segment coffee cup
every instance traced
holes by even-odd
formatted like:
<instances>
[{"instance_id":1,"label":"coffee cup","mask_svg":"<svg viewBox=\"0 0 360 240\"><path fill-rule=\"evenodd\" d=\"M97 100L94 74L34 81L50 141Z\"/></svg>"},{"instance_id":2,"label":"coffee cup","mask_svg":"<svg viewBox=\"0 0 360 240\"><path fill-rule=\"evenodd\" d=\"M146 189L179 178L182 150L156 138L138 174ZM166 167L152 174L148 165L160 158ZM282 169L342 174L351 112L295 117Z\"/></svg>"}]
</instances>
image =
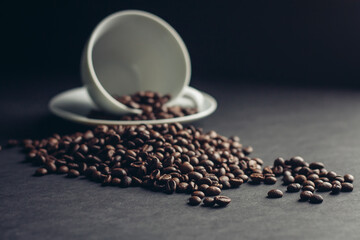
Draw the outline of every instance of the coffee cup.
<instances>
[{"instance_id":1,"label":"coffee cup","mask_svg":"<svg viewBox=\"0 0 360 240\"><path fill-rule=\"evenodd\" d=\"M194 106L199 108L203 102L203 95L197 90L189 86L191 74L191 61L186 47L180 36L170 25L160 18L150 13L137 10L127 10L114 13L102 20L93 31L83 51L81 63L81 78L92 100L101 110L113 114L127 114L132 113L139 114L142 110L130 108L116 100L114 96L130 95L139 91L153 91L164 95L169 94L172 98L167 104L171 105L171 103L183 97L189 98L194 102Z\"/></svg>"}]
</instances>

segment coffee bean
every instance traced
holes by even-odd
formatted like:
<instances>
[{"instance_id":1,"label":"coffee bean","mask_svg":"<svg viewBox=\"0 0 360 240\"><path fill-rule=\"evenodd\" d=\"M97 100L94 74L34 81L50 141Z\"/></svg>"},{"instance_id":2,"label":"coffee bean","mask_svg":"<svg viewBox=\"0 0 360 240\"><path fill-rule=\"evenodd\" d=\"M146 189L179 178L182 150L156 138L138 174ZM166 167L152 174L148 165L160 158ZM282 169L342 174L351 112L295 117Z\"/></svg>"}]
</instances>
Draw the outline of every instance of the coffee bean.
<instances>
[{"instance_id":1,"label":"coffee bean","mask_svg":"<svg viewBox=\"0 0 360 240\"><path fill-rule=\"evenodd\" d=\"M310 185L310 186L315 187L315 186L314 182L310 180L307 180L302 183L304 187L305 186Z\"/></svg>"},{"instance_id":2,"label":"coffee bean","mask_svg":"<svg viewBox=\"0 0 360 240\"><path fill-rule=\"evenodd\" d=\"M274 164L272 164L276 167L277 166L282 166L282 168L285 164L285 162L283 158L280 157L274 160Z\"/></svg>"},{"instance_id":3,"label":"coffee bean","mask_svg":"<svg viewBox=\"0 0 360 240\"><path fill-rule=\"evenodd\" d=\"M342 185L340 184L336 184L336 183L332 185L332 191L331 189L332 193L333 194L338 194L342 189Z\"/></svg>"},{"instance_id":4,"label":"coffee bean","mask_svg":"<svg viewBox=\"0 0 360 240\"><path fill-rule=\"evenodd\" d=\"M348 182L343 182L345 183L341 183L342 188L342 192L349 192L353 191L353 184Z\"/></svg>"},{"instance_id":5,"label":"coffee bean","mask_svg":"<svg viewBox=\"0 0 360 240\"><path fill-rule=\"evenodd\" d=\"M277 176L279 176L283 174L283 167L279 165L277 166L276 166L272 169L273 173Z\"/></svg>"},{"instance_id":6,"label":"coffee bean","mask_svg":"<svg viewBox=\"0 0 360 240\"><path fill-rule=\"evenodd\" d=\"M225 196L217 196L214 198L215 204L216 204L220 207L224 207L228 205L231 201L231 199L229 197Z\"/></svg>"},{"instance_id":7,"label":"coffee bean","mask_svg":"<svg viewBox=\"0 0 360 240\"><path fill-rule=\"evenodd\" d=\"M229 180L229 182L231 186L231 187L235 188L238 187L243 184L244 181L240 178L233 178Z\"/></svg>"},{"instance_id":8,"label":"coffee bean","mask_svg":"<svg viewBox=\"0 0 360 240\"><path fill-rule=\"evenodd\" d=\"M301 185L298 183L293 183L287 186L287 192L292 192L290 193L295 192L299 192L301 189Z\"/></svg>"},{"instance_id":9,"label":"coffee bean","mask_svg":"<svg viewBox=\"0 0 360 240\"><path fill-rule=\"evenodd\" d=\"M177 187L176 191L179 193L183 193L187 191L189 184L186 182L181 182Z\"/></svg>"},{"instance_id":10,"label":"coffee bean","mask_svg":"<svg viewBox=\"0 0 360 240\"><path fill-rule=\"evenodd\" d=\"M266 177L264 181L265 184L269 184L270 185L275 184L277 180L276 177Z\"/></svg>"},{"instance_id":11,"label":"coffee bean","mask_svg":"<svg viewBox=\"0 0 360 240\"><path fill-rule=\"evenodd\" d=\"M323 202L323 197L320 195L316 194L312 194L312 195L309 200L310 200L310 203L317 204L319 204Z\"/></svg>"},{"instance_id":12,"label":"coffee bean","mask_svg":"<svg viewBox=\"0 0 360 240\"><path fill-rule=\"evenodd\" d=\"M197 196L201 198L201 199L205 197L205 196L204 192L200 191L194 191L193 193L192 191L192 196Z\"/></svg>"},{"instance_id":13,"label":"coffee bean","mask_svg":"<svg viewBox=\"0 0 360 240\"><path fill-rule=\"evenodd\" d=\"M350 174L346 174L345 176L344 174L344 181L346 182L353 183L354 180L354 176Z\"/></svg>"},{"instance_id":14,"label":"coffee bean","mask_svg":"<svg viewBox=\"0 0 360 240\"><path fill-rule=\"evenodd\" d=\"M177 185L175 181L174 180L170 180L166 182L165 187L165 192L170 194L176 191L176 187Z\"/></svg>"},{"instance_id":15,"label":"coffee bean","mask_svg":"<svg viewBox=\"0 0 360 240\"><path fill-rule=\"evenodd\" d=\"M314 163L310 163L309 168L314 169L321 169L325 167L323 163L319 162L312 162Z\"/></svg>"},{"instance_id":16,"label":"coffee bean","mask_svg":"<svg viewBox=\"0 0 360 240\"><path fill-rule=\"evenodd\" d=\"M317 188L319 184L323 183L323 181L319 179L317 179L313 181L315 185L316 189Z\"/></svg>"},{"instance_id":17,"label":"coffee bean","mask_svg":"<svg viewBox=\"0 0 360 240\"><path fill-rule=\"evenodd\" d=\"M131 186L132 180L132 178L128 176L124 176L121 181L121 185L120 186L125 188Z\"/></svg>"},{"instance_id":18,"label":"coffee bean","mask_svg":"<svg viewBox=\"0 0 360 240\"><path fill-rule=\"evenodd\" d=\"M188 173L194 170L193 166L188 162L184 162L180 167L180 171L183 173Z\"/></svg>"},{"instance_id":19,"label":"coffee bean","mask_svg":"<svg viewBox=\"0 0 360 240\"><path fill-rule=\"evenodd\" d=\"M277 180L276 176L283 176L284 184L289 184L288 192L300 191L301 187L300 183L304 185L303 190L313 192L315 186L320 191L329 191L330 184L333 194L341 190L348 191L354 187L348 184L353 181L353 176L347 174L343 177L325 169L324 164L316 162L309 164L301 157L297 156L287 160L280 158L276 159L273 166L263 167L264 163L261 158L247 156L254 150L250 147L244 147L236 138L226 138L213 131L206 133L201 129L176 123L172 124L128 126L114 126L98 125L92 130L61 136L57 134L45 139L37 140L26 139L20 143L26 155L26 160L40 167L38 175L50 173L67 173L70 178L84 175L91 180L109 186L133 187L140 186L156 191L168 193L178 192L191 194L200 198L207 196L218 196L223 189L238 187L250 178L252 183L274 184ZM160 95L149 92L141 92L132 97L121 98L132 106L137 106L144 111L145 115L127 117L128 120L140 120L179 116L191 114L178 107L168 107L164 105L169 96L162 100ZM210 206L215 202L215 198L205 198L204 203Z\"/></svg>"},{"instance_id":20,"label":"coffee bean","mask_svg":"<svg viewBox=\"0 0 360 240\"><path fill-rule=\"evenodd\" d=\"M208 187L205 191L206 196L216 196L220 194L221 193L221 189L217 187L213 186L209 186L211 187Z\"/></svg>"},{"instance_id":21,"label":"coffee bean","mask_svg":"<svg viewBox=\"0 0 360 240\"><path fill-rule=\"evenodd\" d=\"M295 179L293 176L289 175L285 175L283 178L283 181L285 185L290 185L288 184L294 183Z\"/></svg>"},{"instance_id":22,"label":"coffee bean","mask_svg":"<svg viewBox=\"0 0 360 240\"><path fill-rule=\"evenodd\" d=\"M211 185L212 184L212 180L208 177L204 177L200 179L196 182L200 185L204 184Z\"/></svg>"},{"instance_id":23,"label":"coffee bean","mask_svg":"<svg viewBox=\"0 0 360 240\"><path fill-rule=\"evenodd\" d=\"M35 172L34 176L43 176L47 174L48 172L46 168L38 168Z\"/></svg>"},{"instance_id":24,"label":"coffee bean","mask_svg":"<svg viewBox=\"0 0 360 240\"><path fill-rule=\"evenodd\" d=\"M301 184L307 180L306 176L302 175L297 175L294 180L296 184L297 183L300 183Z\"/></svg>"},{"instance_id":25,"label":"coffee bean","mask_svg":"<svg viewBox=\"0 0 360 240\"><path fill-rule=\"evenodd\" d=\"M318 191L323 192L331 191L332 188L332 184L328 182L322 182L324 183L320 183L318 186L317 185Z\"/></svg>"},{"instance_id":26,"label":"coffee bean","mask_svg":"<svg viewBox=\"0 0 360 240\"><path fill-rule=\"evenodd\" d=\"M300 194L300 200L305 201L309 200L312 196L313 194L313 192L309 191L302 191Z\"/></svg>"},{"instance_id":27,"label":"coffee bean","mask_svg":"<svg viewBox=\"0 0 360 240\"><path fill-rule=\"evenodd\" d=\"M64 174L68 173L69 169L67 166L63 165L64 166L60 166L57 170L57 173L60 174Z\"/></svg>"},{"instance_id":28,"label":"coffee bean","mask_svg":"<svg viewBox=\"0 0 360 240\"><path fill-rule=\"evenodd\" d=\"M302 188L303 191L307 191L314 192L315 190L315 188L314 187L310 185L307 185Z\"/></svg>"},{"instance_id":29,"label":"coffee bean","mask_svg":"<svg viewBox=\"0 0 360 240\"><path fill-rule=\"evenodd\" d=\"M212 197L205 197L203 200L203 202L204 206L209 207L213 207L215 204L215 199Z\"/></svg>"},{"instance_id":30,"label":"coffee bean","mask_svg":"<svg viewBox=\"0 0 360 240\"><path fill-rule=\"evenodd\" d=\"M331 172L328 172L326 176L328 179L332 179L336 177L338 175L333 171L329 171Z\"/></svg>"},{"instance_id":31,"label":"coffee bean","mask_svg":"<svg viewBox=\"0 0 360 240\"><path fill-rule=\"evenodd\" d=\"M273 189L269 191L268 194L268 198L281 198L283 196L283 192L281 190L277 189Z\"/></svg>"},{"instance_id":32,"label":"coffee bean","mask_svg":"<svg viewBox=\"0 0 360 240\"><path fill-rule=\"evenodd\" d=\"M188 204L194 206L199 205L201 202L201 198L197 196L191 196L189 199Z\"/></svg>"},{"instance_id":33,"label":"coffee bean","mask_svg":"<svg viewBox=\"0 0 360 240\"><path fill-rule=\"evenodd\" d=\"M80 176L80 174L77 170L73 169L70 169L68 173L67 177L71 178L75 178L79 176Z\"/></svg>"},{"instance_id":34,"label":"coffee bean","mask_svg":"<svg viewBox=\"0 0 360 240\"><path fill-rule=\"evenodd\" d=\"M252 182L252 183L257 184L262 183L260 182L264 180L264 175L261 173L252 173L250 176L250 178Z\"/></svg>"},{"instance_id":35,"label":"coffee bean","mask_svg":"<svg viewBox=\"0 0 360 240\"><path fill-rule=\"evenodd\" d=\"M47 164L46 162L45 168L49 171L47 172L52 173L56 172L57 168L55 164L56 163L49 162Z\"/></svg>"},{"instance_id":36,"label":"coffee bean","mask_svg":"<svg viewBox=\"0 0 360 240\"><path fill-rule=\"evenodd\" d=\"M111 183L111 185L115 186L119 186L121 182L121 179L117 178L112 178Z\"/></svg>"},{"instance_id":37,"label":"coffee bean","mask_svg":"<svg viewBox=\"0 0 360 240\"><path fill-rule=\"evenodd\" d=\"M313 173L314 174L309 174L311 175L307 176L307 180L316 181L314 180L319 179L319 176L317 174Z\"/></svg>"}]
</instances>

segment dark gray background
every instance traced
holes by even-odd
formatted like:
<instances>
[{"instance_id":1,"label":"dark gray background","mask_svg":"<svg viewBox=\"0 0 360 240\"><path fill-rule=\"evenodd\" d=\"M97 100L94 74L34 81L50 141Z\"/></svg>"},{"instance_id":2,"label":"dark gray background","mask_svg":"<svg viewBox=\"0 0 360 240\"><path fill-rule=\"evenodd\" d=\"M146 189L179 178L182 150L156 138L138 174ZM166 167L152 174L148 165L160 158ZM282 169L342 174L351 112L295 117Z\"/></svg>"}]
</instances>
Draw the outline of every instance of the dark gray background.
<instances>
[{"instance_id":1,"label":"dark gray background","mask_svg":"<svg viewBox=\"0 0 360 240\"><path fill-rule=\"evenodd\" d=\"M219 108L213 115L194 124L207 130L214 130L226 136L239 135L244 145L252 145L255 149L254 156L260 157L269 165L278 155L287 158L299 154L309 161L323 161L329 169L341 174L352 173L357 180L360 175L360 70L360 14L360 1L330 1L302 0L260 1L246 0L220 1L214 0L202 1L184 0L180 1L116 0L63 0L31 1L19 0L0 2L1 51L0 64L0 145L10 138L22 139L47 137L55 132L68 133L85 130L86 127L64 121L50 114L46 103L56 94L81 84L78 76L80 56L86 40L97 23L111 13L126 9L140 9L156 14L171 24L179 33L188 47L192 62L192 85L212 95L218 100ZM62 176L52 175L41 178L31 177L36 168L22 162L24 156L16 149L0 151L0 239L342 239L360 239L360 197L356 179L354 192L332 196L324 193L324 204L318 205L297 202L298 194L287 194L281 199L272 200L264 198L271 186L252 186L245 184L239 189L223 192L234 200L226 209L212 209L186 206L187 195L178 194L170 195L150 192L139 188L124 189L103 187L83 179L70 180ZM279 189L286 189L278 183Z\"/></svg>"},{"instance_id":2,"label":"dark gray background","mask_svg":"<svg viewBox=\"0 0 360 240\"><path fill-rule=\"evenodd\" d=\"M351 173L356 177L354 191L334 196L324 193L324 202L320 205L298 202L298 194L285 194L282 199L266 199L266 192L276 186L253 186L246 184L235 190L227 190L223 192L232 198L232 203L225 209L211 209L200 207L191 207L186 205L188 195L182 194L169 195L147 191L140 188L125 188L103 187L82 178L68 179L62 176L52 175L39 178L31 176L36 168L21 162L24 158L18 148L0 151L0 239L342 239L358 239L360 234L360 192L357 184L360 173L359 157L360 153L360 91L356 89L325 88L257 85L239 85L235 86L222 84L222 78L215 78L208 82L206 78L193 79L192 85L211 94L218 100L219 108L213 115L194 124L207 130L214 130L226 136L239 135L244 145L252 145L255 150L253 155L261 158L269 165L278 155L287 158L296 155L301 155L308 161L323 161L327 168L340 174ZM87 128L57 118L51 115L47 109L47 101L55 94L69 88L80 85L79 78L69 76L45 77L28 77L20 88L14 78L7 78L7 88L0 88L0 141L10 138L44 137L56 132L69 133ZM277 185L280 189L285 190L285 186Z\"/></svg>"},{"instance_id":3,"label":"dark gray background","mask_svg":"<svg viewBox=\"0 0 360 240\"><path fill-rule=\"evenodd\" d=\"M0 26L2 30L0 68L2 73L41 74L45 73L62 74L78 74L79 64L82 49L91 32L99 21L108 15L117 11L128 9L139 9L154 13L168 22L177 30L187 46L191 57L194 77L203 77L216 76L230 82L233 77L242 82L249 77L254 81L267 83L282 82L295 84L308 83L321 85L326 84L343 84L359 86L360 26L360 1L318 0L229 0L225 1L213 0L200 1L188 0L158 0L154 1L144 0L40 0L36 1L20 0L0 2Z\"/></svg>"}]
</instances>

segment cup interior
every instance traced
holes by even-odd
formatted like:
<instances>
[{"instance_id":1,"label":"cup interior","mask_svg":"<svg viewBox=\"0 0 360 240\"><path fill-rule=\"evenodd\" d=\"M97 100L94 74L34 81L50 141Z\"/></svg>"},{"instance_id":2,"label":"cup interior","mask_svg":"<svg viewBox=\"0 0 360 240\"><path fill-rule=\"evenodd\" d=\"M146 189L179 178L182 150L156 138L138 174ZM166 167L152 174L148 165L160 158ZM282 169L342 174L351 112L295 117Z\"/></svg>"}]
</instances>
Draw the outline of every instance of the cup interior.
<instances>
[{"instance_id":1,"label":"cup interior","mask_svg":"<svg viewBox=\"0 0 360 240\"><path fill-rule=\"evenodd\" d=\"M94 81L98 81L109 94L118 96L132 94L138 91L143 91L147 90L154 91L164 94L170 94L173 98L177 98L181 93L185 86L189 84L191 72L191 67L189 55L185 45L180 37L172 27L161 19L151 14L140 11L124 11L112 15L103 20L96 28L91 37L89 43L88 53L90 57L89 67L92 67L96 75Z\"/></svg>"}]
</instances>

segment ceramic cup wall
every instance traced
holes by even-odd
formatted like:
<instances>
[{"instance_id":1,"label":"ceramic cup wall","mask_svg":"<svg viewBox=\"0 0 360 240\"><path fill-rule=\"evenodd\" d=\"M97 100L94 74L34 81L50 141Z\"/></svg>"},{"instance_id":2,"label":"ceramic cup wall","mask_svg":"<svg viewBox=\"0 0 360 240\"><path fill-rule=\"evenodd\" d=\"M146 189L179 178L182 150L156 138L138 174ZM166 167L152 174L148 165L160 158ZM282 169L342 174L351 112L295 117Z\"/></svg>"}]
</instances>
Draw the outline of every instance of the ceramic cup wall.
<instances>
[{"instance_id":1,"label":"ceramic cup wall","mask_svg":"<svg viewBox=\"0 0 360 240\"><path fill-rule=\"evenodd\" d=\"M195 106L199 106L203 101L202 96L198 91L190 87L191 66L189 54L183 41L176 31L162 19L150 13L136 10L128 10L115 13L102 20L93 31L86 45L82 55L81 68L82 80L87 89L90 96L97 106L107 112L115 114L125 114L132 110L114 99L112 95L120 96L132 94L138 91L148 90L171 95L172 99L168 104L180 97L189 97L195 102Z\"/></svg>"}]
</instances>

